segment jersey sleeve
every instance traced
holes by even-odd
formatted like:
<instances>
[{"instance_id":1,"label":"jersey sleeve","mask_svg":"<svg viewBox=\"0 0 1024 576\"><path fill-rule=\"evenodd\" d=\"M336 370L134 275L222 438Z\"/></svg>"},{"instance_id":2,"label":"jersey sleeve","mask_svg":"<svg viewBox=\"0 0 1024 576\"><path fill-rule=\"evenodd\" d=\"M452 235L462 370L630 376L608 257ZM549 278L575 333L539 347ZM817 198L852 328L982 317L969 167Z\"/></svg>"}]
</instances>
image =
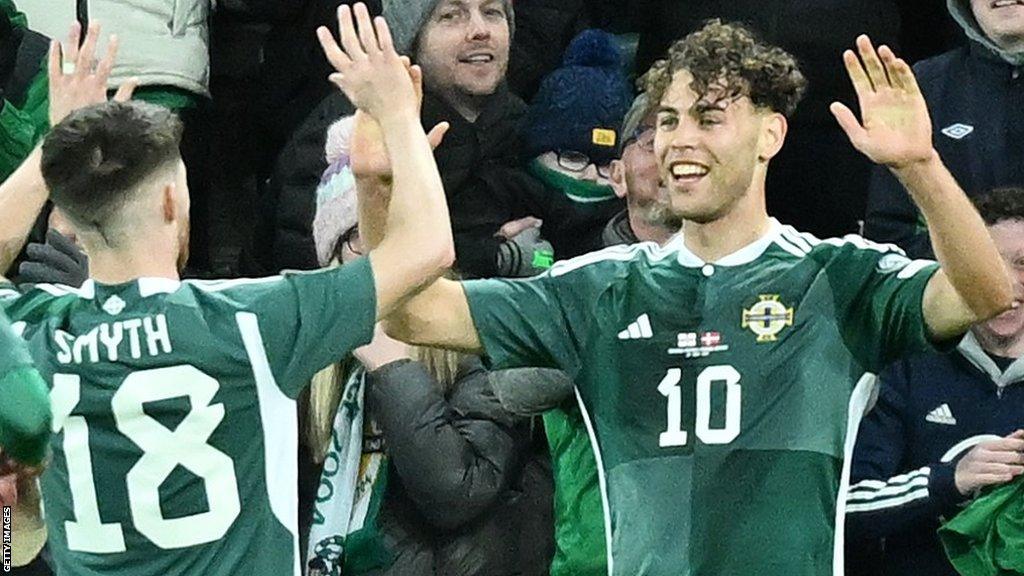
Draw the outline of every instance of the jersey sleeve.
<instances>
[{"instance_id":1,"label":"jersey sleeve","mask_svg":"<svg viewBox=\"0 0 1024 576\"><path fill-rule=\"evenodd\" d=\"M464 286L472 317L487 358L493 369L532 367L561 369L574 378L580 370L584 343L594 318L592 310L599 293L599 287L594 283L592 275L578 269L561 275L561 267L557 266L543 275L523 280L490 279L465 282Z\"/></svg>"},{"instance_id":2,"label":"jersey sleeve","mask_svg":"<svg viewBox=\"0 0 1024 576\"><path fill-rule=\"evenodd\" d=\"M43 460L49 436L51 412L47 388L42 378L33 366L25 344L12 328L6 316L0 313L0 396L3 400L0 404L0 449L21 463L35 465Z\"/></svg>"},{"instance_id":3,"label":"jersey sleeve","mask_svg":"<svg viewBox=\"0 0 1024 576\"><path fill-rule=\"evenodd\" d=\"M294 398L318 371L342 359L354 349L370 342L376 319L376 293L372 269L368 257L343 266L321 271L287 273L278 279L242 287L231 296L243 302L243 309L255 315L263 348L277 385L287 395ZM243 323L243 339L247 338L246 327Z\"/></svg>"},{"instance_id":4,"label":"jersey sleeve","mask_svg":"<svg viewBox=\"0 0 1024 576\"><path fill-rule=\"evenodd\" d=\"M929 260L910 260L897 247L868 244L861 246L846 244L827 266L831 286L834 290L840 331L850 350L867 369L876 373L895 359L914 353L933 351L936 345L929 336L923 313L923 295L930 279L939 268L936 262Z\"/></svg>"}]
</instances>

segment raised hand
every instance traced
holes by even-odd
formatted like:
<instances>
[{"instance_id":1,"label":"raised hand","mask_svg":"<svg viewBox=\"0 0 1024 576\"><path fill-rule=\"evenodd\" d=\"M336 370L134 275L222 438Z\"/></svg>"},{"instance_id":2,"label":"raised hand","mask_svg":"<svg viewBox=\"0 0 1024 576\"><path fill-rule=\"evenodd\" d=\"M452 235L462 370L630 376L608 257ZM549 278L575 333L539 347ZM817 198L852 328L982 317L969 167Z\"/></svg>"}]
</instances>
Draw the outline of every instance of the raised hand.
<instances>
[{"instance_id":1,"label":"raised hand","mask_svg":"<svg viewBox=\"0 0 1024 576\"><path fill-rule=\"evenodd\" d=\"M391 165L379 123L366 113L357 111L350 152L352 172L356 177L371 177L386 178L391 176ZM411 64L408 58L403 56L401 60L406 67L412 81L417 103L417 112L422 104L422 72L420 68ZM432 148L439 146L449 126L445 121L431 128L427 136Z\"/></svg>"},{"instance_id":2,"label":"raised hand","mask_svg":"<svg viewBox=\"0 0 1024 576\"><path fill-rule=\"evenodd\" d=\"M848 49L843 56L845 65L858 97L862 118L860 122L847 106L834 101L830 109L856 149L873 161L897 170L918 162L929 160L934 156L931 122L925 101L910 67L904 60L900 59L885 45L876 51L868 37L862 35L857 40L858 55Z\"/></svg>"},{"instance_id":3,"label":"raised hand","mask_svg":"<svg viewBox=\"0 0 1024 576\"><path fill-rule=\"evenodd\" d=\"M55 125L77 109L107 101L107 83L115 61L118 48L117 35L110 36L106 55L99 61L95 59L100 31L100 26L97 22L90 25L84 42L79 50L81 27L77 22L72 25L66 46L55 40L50 43L48 65L50 125ZM119 87L114 97L115 101L128 101L139 82L134 78Z\"/></svg>"},{"instance_id":4,"label":"raised hand","mask_svg":"<svg viewBox=\"0 0 1024 576\"><path fill-rule=\"evenodd\" d=\"M317 35L326 56L337 72L330 75L329 80L339 87L356 107L382 122L387 118L416 113L418 106L413 84L406 66L395 50L389 29L384 19L379 17L371 21L368 11L364 3L357 3L353 10L346 5L339 6L338 14L341 47L326 27L318 28Z\"/></svg>"}]
</instances>

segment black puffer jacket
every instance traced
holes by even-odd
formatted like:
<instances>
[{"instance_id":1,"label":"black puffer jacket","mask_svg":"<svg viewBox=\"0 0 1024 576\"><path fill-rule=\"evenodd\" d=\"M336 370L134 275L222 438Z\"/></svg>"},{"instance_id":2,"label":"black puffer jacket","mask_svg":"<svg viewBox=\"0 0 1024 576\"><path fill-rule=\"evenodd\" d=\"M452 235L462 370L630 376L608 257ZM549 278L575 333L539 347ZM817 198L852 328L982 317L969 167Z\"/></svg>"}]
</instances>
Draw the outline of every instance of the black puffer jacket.
<instances>
[{"instance_id":1,"label":"black puffer jacket","mask_svg":"<svg viewBox=\"0 0 1024 576\"><path fill-rule=\"evenodd\" d=\"M360 572L358 576L525 576L546 574L553 554L552 477L541 430L532 431L530 420L508 414L493 393L489 375L476 358L464 363L452 389L445 395L420 362L398 361L368 374L367 409L382 429L390 470L379 524L384 545L396 561L386 568ZM357 576L355 572L346 571L345 576Z\"/></svg>"}]
</instances>

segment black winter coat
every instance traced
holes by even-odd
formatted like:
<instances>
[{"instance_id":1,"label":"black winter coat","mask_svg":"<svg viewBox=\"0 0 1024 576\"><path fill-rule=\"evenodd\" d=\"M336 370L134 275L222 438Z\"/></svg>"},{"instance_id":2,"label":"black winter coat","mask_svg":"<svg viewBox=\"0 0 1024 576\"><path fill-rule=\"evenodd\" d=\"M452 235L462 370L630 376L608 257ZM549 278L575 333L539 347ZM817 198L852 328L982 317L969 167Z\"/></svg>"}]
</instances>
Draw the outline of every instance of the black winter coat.
<instances>
[{"instance_id":1,"label":"black winter coat","mask_svg":"<svg viewBox=\"0 0 1024 576\"><path fill-rule=\"evenodd\" d=\"M365 573L374 576L526 576L547 574L553 553L552 481L549 458L544 450L543 433L531 434L530 420L509 414L495 397L486 371L476 358L464 363L455 384L446 397L422 364L405 360L389 364L368 375L367 412L380 424L391 469L379 525L385 545L397 559L390 567Z\"/></svg>"},{"instance_id":2,"label":"black winter coat","mask_svg":"<svg viewBox=\"0 0 1024 576\"><path fill-rule=\"evenodd\" d=\"M955 50L917 64L914 69L931 114L934 144L944 162L967 194L972 195L1007 186L1024 186L1024 69L1013 66L976 43L967 47ZM886 169L878 168L873 177L864 234L873 240L897 244L914 257L934 257L927 230L917 208L901 185Z\"/></svg>"}]
</instances>

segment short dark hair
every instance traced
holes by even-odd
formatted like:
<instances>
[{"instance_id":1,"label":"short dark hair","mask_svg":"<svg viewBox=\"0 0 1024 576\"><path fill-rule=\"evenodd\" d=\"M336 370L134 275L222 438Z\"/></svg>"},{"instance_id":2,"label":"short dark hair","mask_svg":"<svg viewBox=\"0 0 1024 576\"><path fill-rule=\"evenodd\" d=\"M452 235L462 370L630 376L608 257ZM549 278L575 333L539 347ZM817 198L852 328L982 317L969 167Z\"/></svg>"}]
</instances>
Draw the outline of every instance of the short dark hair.
<instances>
[{"instance_id":1,"label":"short dark hair","mask_svg":"<svg viewBox=\"0 0 1024 576\"><path fill-rule=\"evenodd\" d=\"M52 129L42 145L42 173L53 202L76 224L103 230L128 199L136 187L156 172L180 160L179 145L183 126L174 113L163 107L139 102L108 102L77 110Z\"/></svg>"},{"instance_id":2,"label":"short dark hair","mask_svg":"<svg viewBox=\"0 0 1024 576\"><path fill-rule=\"evenodd\" d=\"M760 41L752 31L740 24L722 22L718 19L711 19L701 28L670 46L667 59L657 61L640 81L642 89L650 95L652 105L656 106L661 100L671 83L675 73L685 69L694 77L691 87L698 94L705 96L711 87L724 84L725 90L720 98L729 99L739 96L748 96L756 107L769 109L787 116L793 114L807 87L807 82L794 57L782 49Z\"/></svg>"},{"instance_id":3,"label":"short dark hair","mask_svg":"<svg viewBox=\"0 0 1024 576\"><path fill-rule=\"evenodd\" d=\"M1024 221L1024 188L1014 187L1004 187L991 190L972 198L973 202L986 224L990 226L1009 220L1017 220Z\"/></svg>"}]
</instances>

